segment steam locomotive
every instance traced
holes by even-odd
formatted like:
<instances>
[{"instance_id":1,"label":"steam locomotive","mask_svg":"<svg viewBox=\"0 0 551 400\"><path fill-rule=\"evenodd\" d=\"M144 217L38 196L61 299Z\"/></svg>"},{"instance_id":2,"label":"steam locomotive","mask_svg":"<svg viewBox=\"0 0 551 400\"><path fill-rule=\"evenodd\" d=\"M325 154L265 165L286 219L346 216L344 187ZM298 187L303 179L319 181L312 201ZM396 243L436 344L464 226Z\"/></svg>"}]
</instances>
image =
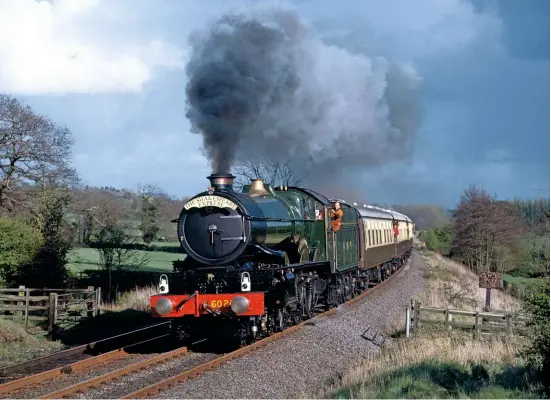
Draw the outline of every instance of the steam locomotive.
<instances>
[{"instance_id":1,"label":"steam locomotive","mask_svg":"<svg viewBox=\"0 0 551 400\"><path fill-rule=\"evenodd\" d=\"M386 279L405 262L411 253L414 225L409 217L395 211L332 199L305 188L281 186L274 188L257 178L239 192L233 190L234 177L230 174L211 174L209 190L193 197L184 205L177 222L177 230L182 250L187 256L184 260L174 262L175 273L169 283L166 275L161 276L158 294L150 297L152 317L170 319L173 338L186 345L205 340L241 346L284 329L312 317L317 310L326 310L348 301L368 288ZM342 211L337 231L332 225L330 213L337 201Z\"/></svg>"}]
</instances>

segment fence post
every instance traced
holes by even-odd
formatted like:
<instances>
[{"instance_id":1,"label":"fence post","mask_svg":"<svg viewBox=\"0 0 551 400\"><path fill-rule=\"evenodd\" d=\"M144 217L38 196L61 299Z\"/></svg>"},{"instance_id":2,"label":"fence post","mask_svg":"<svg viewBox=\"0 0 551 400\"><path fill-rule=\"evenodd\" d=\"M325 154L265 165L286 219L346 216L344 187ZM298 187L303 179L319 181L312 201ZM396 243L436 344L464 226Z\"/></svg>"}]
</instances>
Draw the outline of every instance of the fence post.
<instances>
[{"instance_id":1,"label":"fence post","mask_svg":"<svg viewBox=\"0 0 551 400\"><path fill-rule=\"evenodd\" d=\"M511 335L512 333L512 318L511 314L507 314L506 316L507 330L508 335Z\"/></svg>"},{"instance_id":2,"label":"fence post","mask_svg":"<svg viewBox=\"0 0 551 400\"><path fill-rule=\"evenodd\" d=\"M408 307L406 309L406 337L408 338L410 337L410 333L411 315L411 309L412 308Z\"/></svg>"},{"instance_id":3,"label":"fence post","mask_svg":"<svg viewBox=\"0 0 551 400\"><path fill-rule=\"evenodd\" d=\"M28 329L29 313L30 294L30 290L28 289L26 289L26 293L25 310L25 331L29 330Z\"/></svg>"},{"instance_id":4,"label":"fence post","mask_svg":"<svg viewBox=\"0 0 551 400\"><path fill-rule=\"evenodd\" d=\"M89 286L88 285L87 290L88 288L86 305L87 307L87 317L93 317L95 313L94 311L95 307L95 290L93 286Z\"/></svg>"},{"instance_id":5,"label":"fence post","mask_svg":"<svg viewBox=\"0 0 551 400\"><path fill-rule=\"evenodd\" d=\"M101 287L98 287L96 290L96 306L95 304L96 311L95 316L96 316L100 315L101 305L101 298L102 294L101 291Z\"/></svg>"},{"instance_id":6,"label":"fence post","mask_svg":"<svg viewBox=\"0 0 551 400\"><path fill-rule=\"evenodd\" d=\"M50 334L54 330L57 318L57 307L58 297L57 293L50 293L49 296L48 322L48 331Z\"/></svg>"},{"instance_id":7,"label":"fence post","mask_svg":"<svg viewBox=\"0 0 551 400\"><path fill-rule=\"evenodd\" d=\"M475 338L478 339L480 334L479 317L479 315L478 310L475 314Z\"/></svg>"},{"instance_id":8,"label":"fence post","mask_svg":"<svg viewBox=\"0 0 551 400\"><path fill-rule=\"evenodd\" d=\"M414 312L415 318L415 327L416 331L419 327L420 323L420 303L419 301L415 301L415 308Z\"/></svg>"},{"instance_id":9,"label":"fence post","mask_svg":"<svg viewBox=\"0 0 551 400\"><path fill-rule=\"evenodd\" d=\"M447 308L445 312L445 325L447 326L447 330L452 330L452 323L451 325L452 317L453 315L451 314L449 309Z\"/></svg>"},{"instance_id":10,"label":"fence post","mask_svg":"<svg viewBox=\"0 0 551 400\"><path fill-rule=\"evenodd\" d=\"M19 310L18 310L14 313L19 317L23 317L23 311ZM19 293L18 291L18 296L22 297L26 294L25 293L24 291L20 291ZM17 305L17 307L21 307L25 304L22 302L18 302ZM25 286L23 285L19 285L19 289L25 289Z\"/></svg>"}]
</instances>

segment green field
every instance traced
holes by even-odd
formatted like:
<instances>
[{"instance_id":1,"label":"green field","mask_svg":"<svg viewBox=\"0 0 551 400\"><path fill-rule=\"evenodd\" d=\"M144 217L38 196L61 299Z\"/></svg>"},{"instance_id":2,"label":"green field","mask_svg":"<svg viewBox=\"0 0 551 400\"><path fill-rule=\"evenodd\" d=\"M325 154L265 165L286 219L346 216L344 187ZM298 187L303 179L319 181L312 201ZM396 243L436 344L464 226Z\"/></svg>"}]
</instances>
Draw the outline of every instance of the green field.
<instances>
[{"instance_id":1,"label":"green field","mask_svg":"<svg viewBox=\"0 0 551 400\"><path fill-rule=\"evenodd\" d=\"M92 248L76 248L71 252L70 259L68 266L70 270L75 273L81 272L87 269L101 269L98 251ZM172 271L172 262L179 259L183 260L186 256L183 254L159 251L148 251L136 250L137 253L147 255L149 259L148 265L138 269L143 271L159 271L161 272ZM166 246L171 244L169 243L154 243L157 245L161 245ZM129 269L137 269L130 266Z\"/></svg>"},{"instance_id":2,"label":"green field","mask_svg":"<svg viewBox=\"0 0 551 400\"><path fill-rule=\"evenodd\" d=\"M503 276L503 280L511 285L518 287L521 290L528 290L544 278L532 278L512 276L508 274L504 274Z\"/></svg>"}]
</instances>

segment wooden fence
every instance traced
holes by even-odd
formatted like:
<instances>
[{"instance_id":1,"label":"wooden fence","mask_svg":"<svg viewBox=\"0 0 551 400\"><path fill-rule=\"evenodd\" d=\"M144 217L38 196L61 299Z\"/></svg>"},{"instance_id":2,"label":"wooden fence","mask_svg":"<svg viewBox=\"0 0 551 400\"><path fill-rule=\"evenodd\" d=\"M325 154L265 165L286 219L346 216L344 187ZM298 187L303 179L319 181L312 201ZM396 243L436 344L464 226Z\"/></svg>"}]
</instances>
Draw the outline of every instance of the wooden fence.
<instances>
[{"instance_id":1,"label":"wooden fence","mask_svg":"<svg viewBox=\"0 0 551 400\"><path fill-rule=\"evenodd\" d=\"M41 327L51 332L58 329L66 329L77 324L86 318L95 316L99 314L101 303L101 289L92 287L85 289L34 289L21 286L17 289L0 289L0 318L18 320L23 322L26 332L35 327Z\"/></svg>"},{"instance_id":2,"label":"wooden fence","mask_svg":"<svg viewBox=\"0 0 551 400\"><path fill-rule=\"evenodd\" d=\"M459 310L446 308L426 307L422 306L420 302L411 300L411 306L406 309L406 336L410 337L412 331L417 331L423 325L428 325L434 328L439 328L450 331L456 329L472 332L476 338L483 334L491 334L502 333L510 335L515 334L524 334L527 330L528 317L517 313L496 310L487 312Z\"/></svg>"}]
</instances>

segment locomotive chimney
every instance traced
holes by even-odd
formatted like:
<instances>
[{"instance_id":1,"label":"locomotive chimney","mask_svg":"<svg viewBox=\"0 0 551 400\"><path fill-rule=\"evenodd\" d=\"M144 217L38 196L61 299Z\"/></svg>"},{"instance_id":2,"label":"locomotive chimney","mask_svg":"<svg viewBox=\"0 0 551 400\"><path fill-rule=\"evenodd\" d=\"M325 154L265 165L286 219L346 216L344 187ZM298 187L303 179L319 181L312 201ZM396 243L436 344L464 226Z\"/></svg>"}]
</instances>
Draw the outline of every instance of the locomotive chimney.
<instances>
[{"instance_id":1,"label":"locomotive chimney","mask_svg":"<svg viewBox=\"0 0 551 400\"><path fill-rule=\"evenodd\" d=\"M211 185L216 191L220 190L233 191L233 182L236 177L230 174L218 173L220 174L212 174L206 178L209 179Z\"/></svg>"},{"instance_id":2,"label":"locomotive chimney","mask_svg":"<svg viewBox=\"0 0 551 400\"><path fill-rule=\"evenodd\" d=\"M252 197L263 196L269 196L270 194L266 189L264 185L264 183L262 179L252 179L250 187L248 191L248 195Z\"/></svg>"}]
</instances>

